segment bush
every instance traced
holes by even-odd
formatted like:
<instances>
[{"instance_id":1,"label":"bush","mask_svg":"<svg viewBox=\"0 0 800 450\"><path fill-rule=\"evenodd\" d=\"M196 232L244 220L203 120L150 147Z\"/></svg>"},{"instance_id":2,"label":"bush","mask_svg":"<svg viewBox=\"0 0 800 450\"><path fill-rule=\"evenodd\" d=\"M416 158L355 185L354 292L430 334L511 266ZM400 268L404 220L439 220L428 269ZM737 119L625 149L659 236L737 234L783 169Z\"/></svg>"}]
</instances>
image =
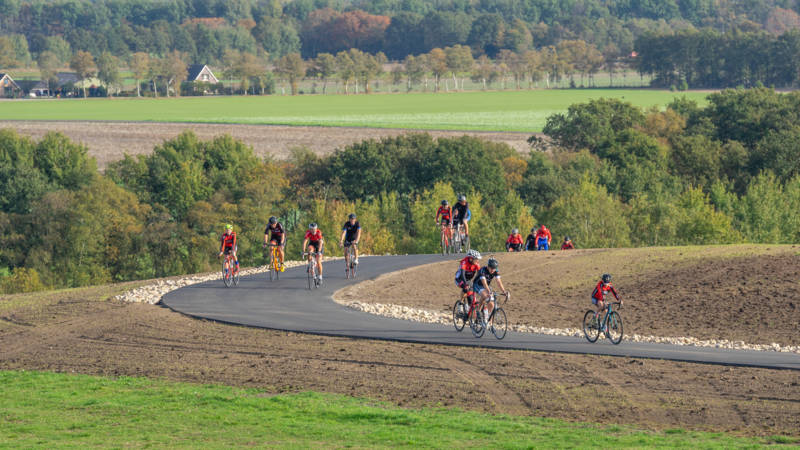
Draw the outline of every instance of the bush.
<instances>
[{"instance_id":1,"label":"bush","mask_svg":"<svg viewBox=\"0 0 800 450\"><path fill-rule=\"evenodd\" d=\"M25 293L39 291L43 290L47 288L41 281L38 272L34 269L30 269L23 267L18 267L13 269L12 274L1 279L0 284L0 289L4 294Z\"/></svg>"}]
</instances>

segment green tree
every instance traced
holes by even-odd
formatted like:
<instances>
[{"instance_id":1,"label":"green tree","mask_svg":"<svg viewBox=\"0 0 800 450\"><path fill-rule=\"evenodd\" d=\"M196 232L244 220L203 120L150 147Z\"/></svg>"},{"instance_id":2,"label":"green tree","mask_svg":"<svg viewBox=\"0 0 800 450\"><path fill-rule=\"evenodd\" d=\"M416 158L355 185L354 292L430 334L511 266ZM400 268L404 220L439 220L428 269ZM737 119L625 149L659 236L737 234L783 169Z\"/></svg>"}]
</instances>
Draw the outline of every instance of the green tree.
<instances>
[{"instance_id":1,"label":"green tree","mask_svg":"<svg viewBox=\"0 0 800 450\"><path fill-rule=\"evenodd\" d=\"M83 97L86 98L86 85L85 80L96 75L97 69L94 59L91 53L79 50L75 53L70 61L70 68L76 72L76 74L82 85Z\"/></svg>"},{"instance_id":2,"label":"green tree","mask_svg":"<svg viewBox=\"0 0 800 450\"><path fill-rule=\"evenodd\" d=\"M322 79L323 84L322 93L326 94L328 80L336 74L336 59L331 53L319 53L313 62L313 71L318 77Z\"/></svg>"},{"instance_id":3,"label":"green tree","mask_svg":"<svg viewBox=\"0 0 800 450\"><path fill-rule=\"evenodd\" d=\"M137 90L137 97L141 96L140 86L141 80L145 78L150 70L151 61L149 55L143 52L137 52L132 54L129 62L129 66L135 78Z\"/></svg>"},{"instance_id":4,"label":"green tree","mask_svg":"<svg viewBox=\"0 0 800 450\"><path fill-rule=\"evenodd\" d=\"M97 58L98 79L105 84L110 92L114 89L119 89L122 80L119 70L119 60L109 52L105 51Z\"/></svg>"},{"instance_id":5,"label":"green tree","mask_svg":"<svg viewBox=\"0 0 800 450\"><path fill-rule=\"evenodd\" d=\"M56 78L59 61L57 56L53 52L47 51L43 51L38 55L37 63L40 73L41 80L45 81L47 87L48 95L53 95L50 91L50 82Z\"/></svg>"},{"instance_id":6,"label":"green tree","mask_svg":"<svg viewBox=\"0 0 800 450\"><path fill-rule=\"evenodd\" d=\"M276 62L275 69L280 76L288 81L291 87L291 91L292 95L297 95L298 91L298 82L305 76L306 68L306 64L301 57L299 53L291 53L282 57Z\"/></svg>"}]
</instances>

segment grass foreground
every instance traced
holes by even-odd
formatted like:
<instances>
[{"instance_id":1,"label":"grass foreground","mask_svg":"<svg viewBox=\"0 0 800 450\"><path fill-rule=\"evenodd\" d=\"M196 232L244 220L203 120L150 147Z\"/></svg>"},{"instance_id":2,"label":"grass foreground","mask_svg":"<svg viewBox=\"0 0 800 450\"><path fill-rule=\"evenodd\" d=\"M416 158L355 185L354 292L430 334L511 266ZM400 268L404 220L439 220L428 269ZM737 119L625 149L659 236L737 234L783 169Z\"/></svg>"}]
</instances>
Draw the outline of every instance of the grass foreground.
<instances>
[{"instance_id":1,"label":"grass foreground","mask_svg":"<svg viewBox=\"0 0 800 450\"><path fill-rule=\"evenodd\" d=\"M500 416L441 409L404 409L377 402L338 395L307 393L267 396L258 390L209 385L198 385L141 378L112 378L42 372L0 371L0 446L19 447L152 446L185 447L273 446L342 446L363 447L402 446L449 447L600 447L604 448L641 447L742 448L774 443L797 443L796 438L747 438L718 433L691 432L677 429L659 433L612 425L593 425L538 418Z\"/></svg>"},{"instance_id":2,"label":"grass foreground","mask_svg":"<svg viewBox=\"0 0 800 450\"><path fill-rule=\"evenodd\" d=\"M676 98L685 96L704 105L706 93L625 89L565 89L561 90L540 90L357 95L246 96L224 97L141 98L34 100L0 102L0 120L91 120L220 123L397 128L440 130L538 132L542 130L549 115L565 111L571 105L602 97L618 98L640 107L662 107Z\"/></svg>"}]
</instances>

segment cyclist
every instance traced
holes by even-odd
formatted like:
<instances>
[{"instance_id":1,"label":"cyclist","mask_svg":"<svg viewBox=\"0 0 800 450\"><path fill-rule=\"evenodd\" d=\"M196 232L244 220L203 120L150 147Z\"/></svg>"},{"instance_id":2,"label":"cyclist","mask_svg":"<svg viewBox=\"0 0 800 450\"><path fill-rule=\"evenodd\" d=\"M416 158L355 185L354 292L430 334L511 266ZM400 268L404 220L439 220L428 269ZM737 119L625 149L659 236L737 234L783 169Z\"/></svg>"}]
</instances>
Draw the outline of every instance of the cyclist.
<instances>
[{"instance_id":1,"label":"cyclist","mask_svg":"<svg viewBox=\"0 0 800 450\"><path fill-rule=\"evenodd\" d=\"M264 232L264 240L263 247L267 247L269 244L277 246L279 261L279 271L282 272L285 270L284 263L284 255L286 235L282 225L275 216L269 218L267 226Z\"/></svg>"},{"instance_id":2,"label":"cyclist","mask_svg":"<svg viewBox=\"0 0 800 450\"><path fill-rule=\"evenodd\" d=\"M506 244L506 250L509 252L518 252L522 251L523 240L517 228L514 228L508 238Z\"/></svg>"},{"instance_id":3,"label":"cyclist","mask_svg":"<svg viewBox=\"0 0 800 450\"><path fill-rule=\"evenodd\" d=\"M595 315L595 322L601 320L600 315L607 307L605 300L605 296L606 292L611 292L618 301L622 302L616 290L611 284L611 280L612 278L610 274L603 274L596 286L592 294L592 302L597 308Z\"/></svg>"},{"instance_id":4,"label":"cyclist","mask_svg":"<svg viewBox=\"0 0 800 450\"><path fill-rule=\"evenodd\" d=\"M537 250L549 250L551 239L552 241L552 236L550 232L545 225L541 224L536 234L537 242Z\"/></svg>"},{"instance_id":5,"label":"cyclist","mask_svg":"<svg viewBox=\"0 0 800 450\"><path fill-rule=\"evenodd\" d=\"M441 205L438 209L436 215L436 225L439 226L441 225L442 231L446 232L448 240L452 240L452 230L451 226L452 216L452 208L447 200L442 200ZM439 221L441 216L441 222Z\"/></svg>"},{"instance_id":6,"label":"cyclist","mask_svg":"<svg viewBox=\"0 0 800 450\"><path fill-rule=\"evenodd\" d=\"M531 229L530 233L527 237L525 243L525 251L534 251L537 249L536 240L536 234L537 230L535 227Z\"/></svg>"},{"instance_id":7,"label":"cyclist","mask_svg":"<svg viewBox=\"0 0 800 450\"><path fill-rule=\"evenodd\" d=\"M471 218L471 212L465 196L462 194L458 196L458 202L452 207L453 211L453 228L457 231L460 224L464 224L464 231L466 236L469 236L469 227L468 223Z\"/></svg>"},{"instance_id":8,"label":"cyclist","mask_svg":"<svg viewBox=\"0 0 800 450\"><path fill-rule=\"evenodd\" d=\"M570 250L575 248L569 236L565 236L564 241L561 246L561 250Z\"/></svg>"},{"instance_id":9,"label":"cyclist","mask_svg":"<svg viewBox=\"0 0 800 450\"><path fill-rule=\"evenodd\" d=\"M313 257L316 262L317 274L317 280L321 282L323 270L322 267L322 258L324 242L323 236L321 231L318 227L316 223L310 223L305 236L302 248L309 253L309 261Z\"/></svg>"},{"instance_id":10,"label":"cyclist","mask_svg":"<svg viewBox=\"0 0 800 450\"><path fill-rule=\"evenodd\" d=\"M348 215L348 221L343 226L342 233L340 239L340 245L346 248L355 244L354 251L354 259L353 263L357 265L358 263L358 249L357 245L361 236L361 229L360 224L357 220L356 214L352 213ZM346 263L350 263L347 260L347 252L345 252Z\"/></svg>"},{"instance_id":11,"label":"cyclist","mask_svg":"<svg viewBox=\"0 0 800 450\"><path fill-rule=\"evenodd\" d=\"M221 246L218 257L222 257L224 255L232 254L235 263L234 272L239 272L239 264L237 256L237 241L236 234L233 230L233 224L225 224L225 230L220 239Z\"/></svg>"},{"instance_id":12,"label":"cyclist","mask_svg":"<svg viewBox=\"0 0 800 450\"><path fill-rule=\"evenodd\" d=\"M481 267L478 263L481 258L480 253L474 249L470 249L467 254L467 256L460 261L458 270L455 275L455 285L462 290L462 301L467 297L470 290L469 285ZM466 313L469 314L470 305L468 303Z\"/></svg>"},{"instance_id":13,"label":"cyclist","mask_svg":"<svg viewBox=\"0 0 800 450\"><path fill-rule=\"evenodd\" d=\"M473 288L475 295L480 295L480 303L479 307L483 307L484 319L484 326L488 325L487 319L495 306L488 302L490 298L491 294L489 286L492 280L496 278L499 286L503 294L510 298L510 293L504 287L497 269L499 265L497 259L490 258L485 266L479 270L474 279Z\"/></svg>"}]
</instances>

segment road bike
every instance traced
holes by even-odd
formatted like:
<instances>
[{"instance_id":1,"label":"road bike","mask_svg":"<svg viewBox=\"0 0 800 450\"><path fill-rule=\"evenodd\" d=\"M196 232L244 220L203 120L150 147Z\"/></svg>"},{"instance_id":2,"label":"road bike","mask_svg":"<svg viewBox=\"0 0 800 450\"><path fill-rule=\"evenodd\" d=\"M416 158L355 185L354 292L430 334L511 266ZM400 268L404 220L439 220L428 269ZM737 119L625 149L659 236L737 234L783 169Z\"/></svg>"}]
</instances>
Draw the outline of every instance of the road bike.
<instances>
[{"instance_id":1,"label":"road bike","mask_svg":"<svg viewBox=\"0 0 800 450\"><path fill-rule=\"evenodd\" d=\"M311 290L319 287L321 283L317 276L316 269L316 256L323 254L320 252L303 252L301 257L308 257L307 275L308 281L308 289Z\"/></svg>"},{"instance_id":2,"label":"road bike","mask_svg":"<svg viewBox=\"0 0 800 450\"><path fill-rule=\"evenodd\" d=\"M611 342L616 345L622 341L623 335L623 323L621 317L618 312L613 310L614 305L621 307L621 302L609 302L605 315L599 322L595 316L595 310L589 310L585 313L583 321L583 331L587 340L592 343L596 342L601 332L602 331Z\"/></svg>"},{"instance_id":3,"label":"road bike","mask_svg":"<svg viewBox=\"0 0 800 450\"><path fill-rule=\"evenodd\" d=\"M484 324L484 314L483 309L479 307L479 301L473 299L468 321L474 337L478 338L482 337L488 327L492 333L498 340L502 340L506 336L507 330L507 317L503 308L499 306L496 293L492 289L490 297L487 301L493 304L493 309L486 321L486 327ZM505 293L503 304L508 301L509 293ZM472 296L476 297L473 292Z\"/></svg>"},{"instance_id":4,"label":"road bike","mask_svg":"<svg viewBox=\"0 0 800 450\"><path fill-rule=\"evenodd\" d=\"M270 250L269 253L269 262L267 267L267 271L269 274L270 281L278 280L280 275L282 264L280 260L280 246L275 244L270 243L268 246Z\"/></svg>"},{"instance_id":5,"label":"road bike","mask_svg":"<svg viewBox=\"0 0 800 450\"><path fill-rule=\"evenodd\" d=\"M355 251L357 247L357 243L351 242L349 246L345 247L345 266L346 278L355 278L357 271L357 264L355 261Z\"/></svg>"},{"instance_id":6,"label":"road bike","mask_svg":"<svg viewBox=\"0 0 800 450\"><path fill-rule=\"evenodd\" d=\"M441 247L442 255L446 255L452 253L452 244L449 235L449 231L453 230L449 226L441 225Z\"/></svg>"},{"instance_id":7,"label":"road bike","mask_svg":"<svg viewBox=\"0 0 800 450\"><path fill-rule=\"evenodd\" d=\"M453 247L455 253L467 253L470 249L470 239L466 232L466 228L464 223L459 223L459 224L455 231L453 238Z\"/></svg>"},{"instance_id":8,"label":"road bike","mask_svg":"<svg viewBox=\"0 0 800 450\"><path fill-rule=\"evenodd\" d=\"M226 253L222 263L222 278L224 283L226 287L230 287L232 285L238 285L239 279L239 271L236 266L235 262L231 253Z\"/></svg>"},{"instance_id":9,"label":"road bike","mask_svg":"<svg viewBox=\"0 0 800 450\"><path fill-rule=\"evenodd\" d=\"M459 332L461 332L469 320L470 315L473 313L477 306L477 301L475 298L474 292L469 291L466 297L458 299L455 303L453 309L453 320L455 329Z\"/></svg>"}]
</instances>

